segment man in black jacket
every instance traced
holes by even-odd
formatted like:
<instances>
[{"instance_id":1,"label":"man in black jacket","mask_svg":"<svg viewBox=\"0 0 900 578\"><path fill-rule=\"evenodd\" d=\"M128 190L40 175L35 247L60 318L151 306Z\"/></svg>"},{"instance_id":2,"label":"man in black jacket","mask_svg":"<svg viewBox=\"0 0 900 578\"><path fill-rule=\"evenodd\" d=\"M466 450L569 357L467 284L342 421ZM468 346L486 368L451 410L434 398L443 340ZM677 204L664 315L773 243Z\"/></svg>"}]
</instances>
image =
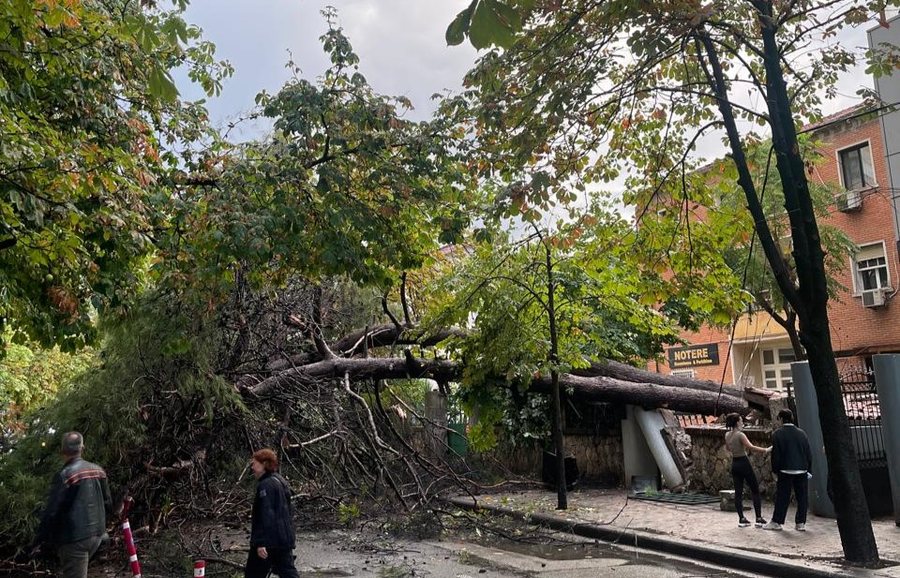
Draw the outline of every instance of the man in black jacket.
<instances>
[{"instance_id":1,"label":"man in black jacket","mask_svg":"<svg viewBox=\"0 0 900 578\"><path fill-rule=\"evenodd\" d=\"M293 550L295 546L295 537L292 520L291 492L287 483L277 472L278 462L276 454L270 449L262 449L253 454L250 467L254 476L258 481L252 512L251 523L250 550L245 570L245 578L265 578L271 571L283 578L300 578L293 562Z\"/></svg>"},{"instance_id":2,"label":"man in black jacket","mask_svg":"<svg viewBox=\"0 0 900 578\"><path fill-rule=\"evenodd\" d=\"M791 496L792 489L796 497L797 507L795 518L796 530L805 531L808 503L808 479L810 475L812 459L810 446L806 433L795 425L792 410L784 409L779 412L778 417L783 424L773 435L771 458L773 472L777 475L777 480L774 513L770 522L763 528L771 530L782 530Z\"/></svg>"},{"instance_id":3,"label":"man in black jacket","mask_svg":"<svg viewBox=\"0 0 900 578\"><path fill-rule=\"evenodd\" d=\"M55 545L60 559L62 578L86 578L89 560L106 536L106 516L111 512L112 504L106 473L101 466L83 460L81 456L84 448L82 434L70 431L63 436L62 449L65 464L61 471L54 477L32 550L45 543Z\"/></svg>"}]
</instances>

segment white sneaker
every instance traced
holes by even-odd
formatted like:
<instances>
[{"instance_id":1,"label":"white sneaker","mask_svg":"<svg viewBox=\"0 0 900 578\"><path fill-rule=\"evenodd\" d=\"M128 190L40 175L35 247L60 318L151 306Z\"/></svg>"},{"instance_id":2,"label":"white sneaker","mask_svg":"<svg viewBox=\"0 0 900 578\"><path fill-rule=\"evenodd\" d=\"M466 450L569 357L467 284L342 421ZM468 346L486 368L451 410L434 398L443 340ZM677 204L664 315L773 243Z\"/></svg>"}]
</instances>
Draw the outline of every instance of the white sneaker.
<instances>
[{"instance_id":1,"label":"white sneaker","mask_svg":"<svg viewBox=\"0 0 900 578\"><path fill-rule=\"evenodd\" d=\"M767 525L762 526L763 529L768 530L774 530L778 531L783 530L783 529L782 525L776 522L772 521L771 521L766 524Z\"/></svg>"},{"instance_id":2,"label":"white sneaker","mask_svg":"<svg viewBox=\"0 0 900 578\"><path fill-rule=\"evenodd\" d=\"M798 531L806 531L806 524L804 523L797 523L795 529Z\"/></svg>"}]
</instances>

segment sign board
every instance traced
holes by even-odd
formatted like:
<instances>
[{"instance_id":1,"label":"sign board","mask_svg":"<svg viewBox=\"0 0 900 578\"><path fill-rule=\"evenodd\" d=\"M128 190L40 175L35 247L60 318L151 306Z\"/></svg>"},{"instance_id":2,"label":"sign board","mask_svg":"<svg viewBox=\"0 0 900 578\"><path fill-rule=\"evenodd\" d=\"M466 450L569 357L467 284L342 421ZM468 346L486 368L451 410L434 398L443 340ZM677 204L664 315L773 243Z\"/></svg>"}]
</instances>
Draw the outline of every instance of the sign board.
<instances>
[{"instance_id":1,"label":"sign board","mask_svg":"<svg viewBox=\"0 0 900 578\"><path fill-rule=\"evenodd\" d=\"M673 369L691 367L714 365L719 365L718 348L717 344L705 344L683 347L671 348L667 350L669 367Z\"/></svg>"}]
</instances>

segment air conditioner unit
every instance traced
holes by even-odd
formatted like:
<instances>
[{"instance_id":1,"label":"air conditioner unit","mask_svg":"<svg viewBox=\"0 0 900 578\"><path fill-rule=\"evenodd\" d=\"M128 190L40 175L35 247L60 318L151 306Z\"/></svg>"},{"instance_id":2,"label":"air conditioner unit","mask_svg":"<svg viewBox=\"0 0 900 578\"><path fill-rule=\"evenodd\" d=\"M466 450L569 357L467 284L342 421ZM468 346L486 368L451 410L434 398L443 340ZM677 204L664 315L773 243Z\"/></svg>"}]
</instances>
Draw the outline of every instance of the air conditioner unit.
<instances>
[{"instance_id":1,"label":"air conditioner unit","mask_svg":"<svg viewBox=\"0 0 900 578\"><path fill-rule=\"evenodd\" d=\"M859 191L845 191L838 194L836 200L837 208L843 212L849 212L859 210L861 207L861 196Z\"/></svg>"},{"instance_id":2,"label":"air conditioner unit","mask_svg":"<svg viewBox=\"0 0 900 578\"><path fill-rule=\"evenodd\" d=\"M885 291L882 289L875 289L877 290L864 291L862 294L862 303L864 307L871 308L877 308L885 306Z\"/></svg>"}]
</instances>

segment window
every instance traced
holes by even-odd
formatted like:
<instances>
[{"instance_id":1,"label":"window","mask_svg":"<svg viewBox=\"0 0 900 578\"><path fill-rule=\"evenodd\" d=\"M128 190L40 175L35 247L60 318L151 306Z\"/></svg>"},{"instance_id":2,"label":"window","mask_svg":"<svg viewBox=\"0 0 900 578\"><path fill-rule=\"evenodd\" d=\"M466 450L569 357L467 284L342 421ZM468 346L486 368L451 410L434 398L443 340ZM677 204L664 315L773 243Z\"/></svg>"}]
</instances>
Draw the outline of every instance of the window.
<instances>
[{"instance_id":1,"label":"window","mask_svg":"<svg viewBox=\"0 0 900 578\"><path fill-rule=\"evenodd\" d=\"M854 279L857 293L877 290L890 287L889 274L883 242L861 246L854 257L854 268L855 272Z\"/></svg>"},{"instance_id":2,"label":"window","mask_svg":"<svg viewBox=\"0 0 900 578\"><path fill-rule=\"evenodd\" d=\"M851 191L870 187L875 185L874 169L869 144L865 143L838 152L841 175L844 188Z\"/></svg>"},{"instance_id":3,"label":"window","mask_svg":"<svg viewBox=\"0 0 900 578\"><path fill-rule=\"evenodd\" d=\"M795 356L792 348L779 348L775 349L762 350L762 363L763 381L766 388L771 389L783 389L792 383L792 377L790 363L795 362Z\"/></svg>"}]
</instances>

